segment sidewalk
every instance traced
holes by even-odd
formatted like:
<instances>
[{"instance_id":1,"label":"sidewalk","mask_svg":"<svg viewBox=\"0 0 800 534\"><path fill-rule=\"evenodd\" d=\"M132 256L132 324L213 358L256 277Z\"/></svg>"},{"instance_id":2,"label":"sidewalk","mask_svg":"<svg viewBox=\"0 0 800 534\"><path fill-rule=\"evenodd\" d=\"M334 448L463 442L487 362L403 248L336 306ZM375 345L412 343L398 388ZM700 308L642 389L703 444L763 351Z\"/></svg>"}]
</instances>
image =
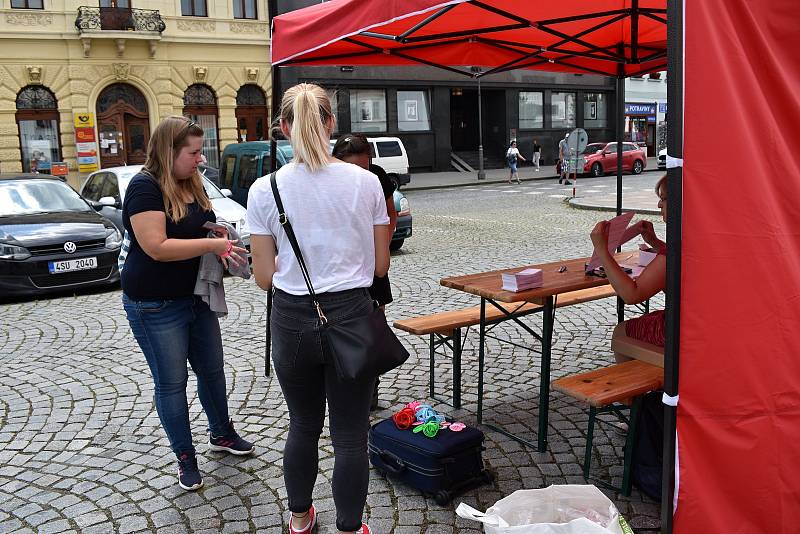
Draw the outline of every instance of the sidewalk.
<instances>
[{"instance_id":1,"label":"sidewalk","mask_svg":"<svg viewBox=\"0 0 800 534\"><path fill-rule=\"evenodd\" d=\"M477 172L471 173L453 171L429 173L414 173L410 183L402 188L404 192L456 187L472 187L491 184L505 184L508 177L508 168L486 169L486 180L477 180ZM625 191L623 195L623 210L649 214L659 214L653 203L652 187L664 171L657 168L657 158L648 158L646 167L642 174L636 178L637 183L641 182L642 187L635 190ZM588 193L569 200L569 206L580 209L589 209L603 211L616 211L616 192L606 192ZM520 179L524 182L534 182L558 179L554 164L542 166L537 174L529 164L519 168ZM596 180L615 180L614 174L599 178L579 176L579 184L586 184ZM623 180L629 180L634 175L626 174Z\"/></svg>"}]
</instances>

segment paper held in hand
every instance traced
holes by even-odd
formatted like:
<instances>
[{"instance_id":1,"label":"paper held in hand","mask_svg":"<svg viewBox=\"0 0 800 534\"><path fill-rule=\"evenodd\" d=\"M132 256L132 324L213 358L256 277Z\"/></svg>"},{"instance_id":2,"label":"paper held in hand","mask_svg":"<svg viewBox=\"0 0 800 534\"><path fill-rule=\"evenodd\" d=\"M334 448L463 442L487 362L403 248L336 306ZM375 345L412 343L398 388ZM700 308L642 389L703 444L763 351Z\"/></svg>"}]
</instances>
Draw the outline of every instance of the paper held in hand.
<instances>
[{"instance_id":1,"label":"paper held in hand","mask_svg":"<svg viewBox=\"0 0 800 534\"><path fill-rule=\"evenodd\" d=\"M516 292L543 286L543 273L541 269L529 268L516 273L504 273L501 275L502 279L502 289L506 291L511 291Z\"/></svg>"},{"instance_id":2,"label":"paper held in hand","mask_svg":"<svg viewBox=\"0 0 800 534\"><path fill-rule=\"evenodd\" d=\"M613 255L618 247L638 234L635 227L626 230L635 213L629 212L616 217L609 221L608 244L608 252ZM588 272L593 270L601 266L601 261L595 252L584 269Z\"/></svg>"}]
</instances>

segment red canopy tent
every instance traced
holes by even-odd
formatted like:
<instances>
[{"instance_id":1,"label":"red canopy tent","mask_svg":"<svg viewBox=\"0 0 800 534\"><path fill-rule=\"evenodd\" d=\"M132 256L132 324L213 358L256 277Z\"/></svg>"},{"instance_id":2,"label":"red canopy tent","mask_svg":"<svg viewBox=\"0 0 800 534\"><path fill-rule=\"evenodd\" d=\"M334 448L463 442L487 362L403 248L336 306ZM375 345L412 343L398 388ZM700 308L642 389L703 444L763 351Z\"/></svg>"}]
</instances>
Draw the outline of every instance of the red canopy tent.
<instances>
[{"instance_id":1,"label":"red canopy tent","mask_svg":"<svg viewBox=\"0 0 800 534\"><path fill-rule=\"evenodd\" d=\"M665 486L662 508L662 532L795 532L800 514L800 479L794 474L800 459L800 366L793 362L799 352L800 297L800 235L796 232L799 165L793 155L800 118L800 66L797 0L697 0L687 3L685 33L683 0L561 0L557 2L532 2L517 0L335 0L273 18L272 59L274 65L429 65L475 77L518 68L609 75L617 78L617 131L620 138L624 77L669 67L668 150L675 165L669 168L666 384ZM684 38L689 48L684 87ZM621 178L618 174L617 207L621 208ZM677 405L680 351L681 404ZM487 67L485 72L474 74L470 66ZM743 167L749 167L750 181L741 177ZM280 89L273 81L273 102ZM680 461L675 474L676 442ZM684 150L687 156L686 170L681 167Z\"/></svg>"}]
</instances>

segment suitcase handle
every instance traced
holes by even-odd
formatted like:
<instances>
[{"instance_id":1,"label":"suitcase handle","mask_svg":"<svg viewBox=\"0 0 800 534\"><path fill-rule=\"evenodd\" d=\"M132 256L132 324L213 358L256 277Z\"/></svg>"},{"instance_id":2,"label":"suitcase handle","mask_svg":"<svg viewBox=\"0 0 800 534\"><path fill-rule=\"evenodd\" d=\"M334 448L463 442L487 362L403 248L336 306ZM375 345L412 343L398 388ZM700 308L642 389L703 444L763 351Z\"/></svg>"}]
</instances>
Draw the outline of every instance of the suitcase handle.
<instances>
[{"instance_id":1,"label":"suitcase handle","mask_svg":"<svg viewBox=\"0 0 800 534\"><path fill-rule=\"evenodd\" d=\"M405 462L395 454L385 450L381 450L379 453L380 458L382 459L385 465L386 470L392 474L397 475L404 471L406 467Z\"/></svg>"}]
</instances>

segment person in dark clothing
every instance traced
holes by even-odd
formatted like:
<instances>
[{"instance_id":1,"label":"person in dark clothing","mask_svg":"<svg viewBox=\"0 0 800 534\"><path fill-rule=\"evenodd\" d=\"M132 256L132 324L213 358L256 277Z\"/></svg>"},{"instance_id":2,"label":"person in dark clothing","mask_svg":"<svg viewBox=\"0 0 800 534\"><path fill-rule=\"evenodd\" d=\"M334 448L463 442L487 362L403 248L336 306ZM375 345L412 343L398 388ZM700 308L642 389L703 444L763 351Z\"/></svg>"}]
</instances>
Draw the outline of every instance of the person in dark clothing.
<instances>
[{"instance_id":1,"label":"person in dark clothing","mask_svg":"<svg viewBox=\"0 0 800 534\"><path fill-rule=\"evenodd\" d=\"M153 376L156 409L173 451L178 459L178 483L184 490L197 490L203 485L192 440L186 392L188 377L187 360L197 377L198 396L208 419L209 449L239 455L251 454L255 447L236 433L228 414L221 333L217 316L194 291L201 256L210 253L216 254L224 264L246 262L246 250L237 246L224 235L210 238L203 224L217 221L197 170L203 139L203 130L187 117L167 117L157 126L150 139L145 167L129 182L123 206L123 224L130 239L130 247L121 276L123 306L133 333L144 355Z\"/></svg>"},{"instance_id":2,"label":"person in dark clothing","mask_svg":"<svg viewBox=\"0 0 800 534\"><path fill-rule=\"evenodd\" d=\"M388 176L383 168L371 162L371 157L369 144L365 136L358 134L347 134L340 137L334 145L332 156L346 162L355 164L370 171L378 177L386 200L387 211L390 221L388 230L390 243L397 223L397 214L393 196L395 184ZM369 289L370 295L382 308L393 300L389 279L388 275L381 277L375 276L372 285ZM379 377L375 382L371 406L371 410L376 410L378 406L379 394Z\"/></svg>"}]
</instances>

